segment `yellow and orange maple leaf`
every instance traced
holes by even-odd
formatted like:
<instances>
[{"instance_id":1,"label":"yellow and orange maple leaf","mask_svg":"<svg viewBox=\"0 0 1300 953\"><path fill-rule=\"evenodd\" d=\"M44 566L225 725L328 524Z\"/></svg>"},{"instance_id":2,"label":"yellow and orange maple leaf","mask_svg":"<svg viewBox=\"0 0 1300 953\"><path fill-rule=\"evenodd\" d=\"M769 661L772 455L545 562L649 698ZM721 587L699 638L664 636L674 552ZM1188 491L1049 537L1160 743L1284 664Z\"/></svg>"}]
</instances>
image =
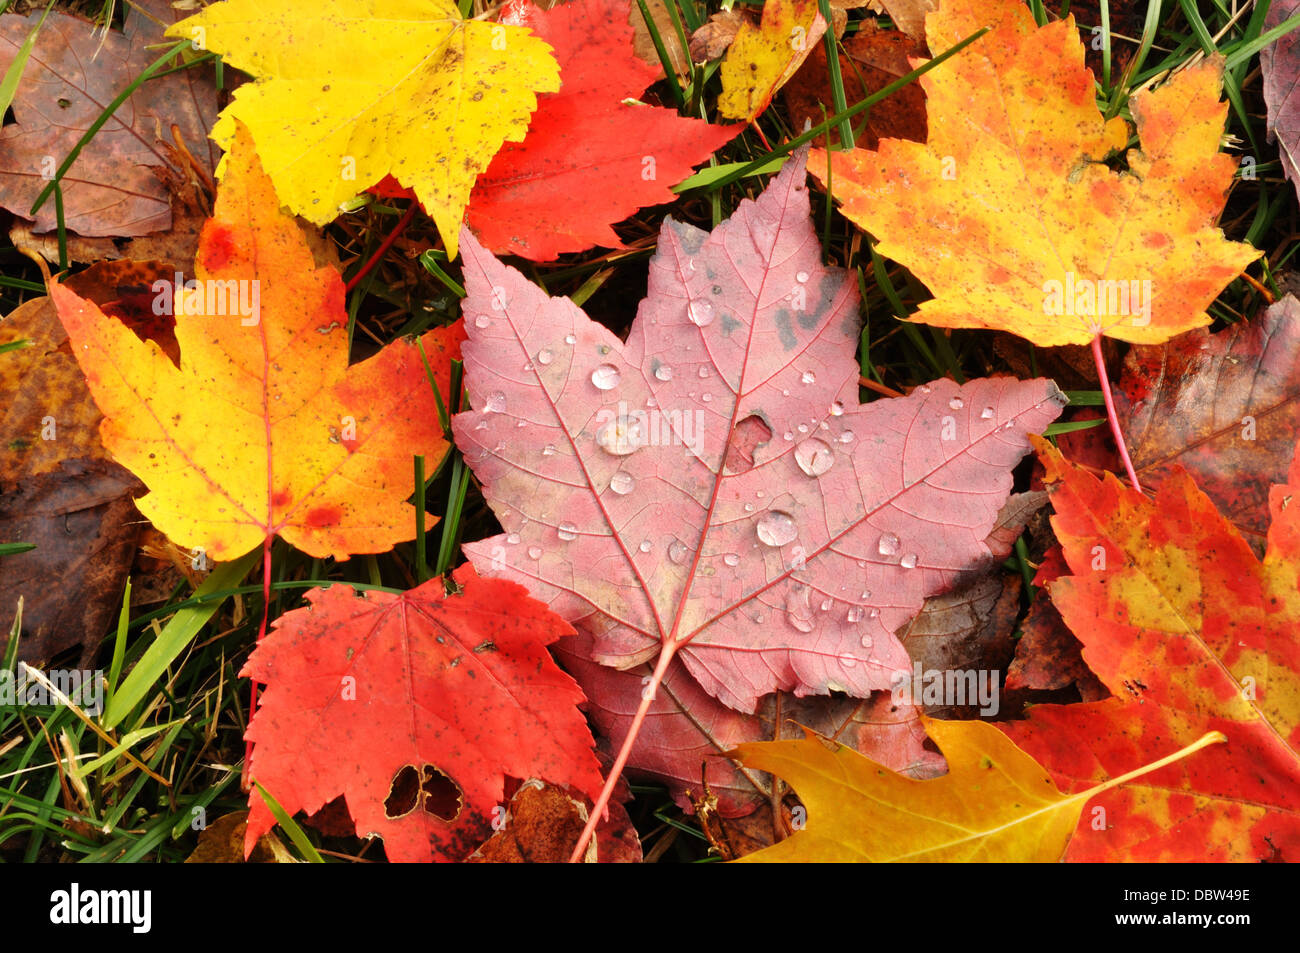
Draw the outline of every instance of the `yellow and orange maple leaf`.
<instances>
[{"instance_id":1,"label":"yellow and orange maple leaf","mask_svg":"<svg viewBox=\"0 0 1300 953\"><path fill-rule=\"evenodd\" d=\"M52 283L49 289L94 399L102 412L101 439L112 456L142 479L151 491L137 502L141 512L174 542L223 562L245 554L275 534L317 558L384 551L416 534L416 512L406 501L413 491L413 453L439 460L448 446L438 422L434 395L417 342L400 339L358 365L348 367L349 334L342 279L331 266L316 268L299 224L281 211L270 181L262 171L247 131L239 129L212 219L205 224L195 264L196 280L174 291L155 284L159 304L175 305L180 367L161 350L65 287ZM420 341L439 387L445 388L462 333L460 324L427 332Z\"/></svg>"},{"instance_id":2,"label":"yellow and orange maple leaf","mask_svg":"<svg viewBox=\"0 0 1300 953\"><path fill-rule=\"evenodd\" d=\"M169 28L168 34L222 55L225 62L254 75L257 81L238 88L211 134L223 146L232 141L236 120L248 126L282 203L318 226L334 219L342 204L388 175L413 190L436 223L450 256L456 256L458 232L473 184L505 141L522 141L537 102L536 93L559 90L559 67L550 47L519 26L464 19L450 0L226 0Z\"/></svg>"},{"instance_id":3,"label":"yellow and orange maple leaf","mask_svg":"<svg viewBox=\"0 0 1300 953\"><path fill-rule=\"evenodd\" d=\"M922 781L899 774L843 745L824 740L805 729L806 738L743 744L730 753L748 766L772 772L790 782L807 808L806 822L790 838L741 859L748 862L1056 862L1064 852L1087 800L1111 787L1181 759L1225 739L1212 731L1168 756L1119 778L1063 795L1045 770L992 724L979 721L943 721L922 717L923 724L948 761L948 774Z\"/></svg>"},{"instance_id":4,"label":"yellow and orange maple leaf","mask_svg":"<svg viewBox=\"0 0 1300 953\"><path fill-rule=\"evenodd\" d=\"M1249 245L1227 241L1215 224L1234 173L1234 160L1218 151L1227 106L1219 101L1222 61L1216 58L1181 71L1154 92L1138 91L1130 101L1141 147L1121 154L1128 169L1116 173L1104 161L1129 140L1123 119L1104 120L1095 103L1094 84L1072 16L1040 28L1019 0L947 0L926 20L930 51L939 53L993 21L992 31L921 79L927 98L929 137L926 143L885 138L875 152L813 153L808 169L842 201L844 215L877 237L879 253L908 267L936 296L922 304L912 319L935 326L1008 330L1041 345L1088 344L1098 333L1134 343L1158 343L1210 321L1204 310L1228 282L1261 253Z\"/></svg>"}]
</instances>

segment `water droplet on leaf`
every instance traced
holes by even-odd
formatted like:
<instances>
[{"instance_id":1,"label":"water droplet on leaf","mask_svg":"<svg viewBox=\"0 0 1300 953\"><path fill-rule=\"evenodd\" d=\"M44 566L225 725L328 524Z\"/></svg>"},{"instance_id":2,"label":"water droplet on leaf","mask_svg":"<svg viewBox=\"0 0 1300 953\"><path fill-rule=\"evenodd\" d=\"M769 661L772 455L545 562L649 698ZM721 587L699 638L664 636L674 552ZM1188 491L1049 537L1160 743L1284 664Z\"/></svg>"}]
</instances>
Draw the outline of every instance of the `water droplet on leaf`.
<instances>
[{"instance_id":1,"label":"water droplet on leaf","mask_svg":"<svg viewBox=\"0 0 1300 953\"><path fill-rule=\"evenodd\" d=\"M797 526L792 516L784 511L776 510L764 512L758 519L756 529L759 540L768 546L777 547L785 545L795 539L798 534Z\"/></svg>"}]
</instances>

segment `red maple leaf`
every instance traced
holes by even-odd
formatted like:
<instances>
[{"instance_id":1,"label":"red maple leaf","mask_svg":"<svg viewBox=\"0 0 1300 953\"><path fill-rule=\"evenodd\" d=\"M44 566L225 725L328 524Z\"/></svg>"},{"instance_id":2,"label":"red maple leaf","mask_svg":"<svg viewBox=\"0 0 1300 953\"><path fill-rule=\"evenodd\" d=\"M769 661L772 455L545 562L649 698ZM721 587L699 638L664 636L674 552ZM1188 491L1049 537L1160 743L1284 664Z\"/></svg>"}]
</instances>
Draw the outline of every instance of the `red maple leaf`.
<instances>
[{"instance_id":1,"label":"red maple leaf","mask_svg":"<svg viewBox=\"0 0 1300 953\"><path fill-rule=\"evenodd\" d=\"M254 744L249 773L290 813L315 810L344 794L359 836L380 835L390 861L462 860L491 834L492 809L503 806L504 777L539 778L595 797L602 780L588 727L577 707L584 697L574 681L554 664L545 647L573 630L513 582L480 579L469 565L452 574L461 591L447 594L439 577L401 595L373 590L358 596L345 584L307 592L311 606L284 614L252 655L240 675L266 683L262 702L246 733ZM246 852L275 821L256 790L251 794Z\"/></svg>"},{"instance_id":2,"label":"red maple leaf","mask_svg":"<svg viewBox=\"0 0 1300 953\"><path fill-rule=\"evenodd\" d=\"M506 143L473 186L467 222L486 248L543 262L596 246L621 248L625 245L610 226L642 208L676 200L670 187L688 177L696 166L741 131L743 123L724 127L680 116L675 110L631 102L658 78L660 70L635 56L628 0L581 0L544 10L524 1L512 0L502 10L500 22L526 26L554 48L561 71L561 90L541 95L524 141ZM389 178L371 190L386 196L412 195Z\"/></svg>"}]
</instances>

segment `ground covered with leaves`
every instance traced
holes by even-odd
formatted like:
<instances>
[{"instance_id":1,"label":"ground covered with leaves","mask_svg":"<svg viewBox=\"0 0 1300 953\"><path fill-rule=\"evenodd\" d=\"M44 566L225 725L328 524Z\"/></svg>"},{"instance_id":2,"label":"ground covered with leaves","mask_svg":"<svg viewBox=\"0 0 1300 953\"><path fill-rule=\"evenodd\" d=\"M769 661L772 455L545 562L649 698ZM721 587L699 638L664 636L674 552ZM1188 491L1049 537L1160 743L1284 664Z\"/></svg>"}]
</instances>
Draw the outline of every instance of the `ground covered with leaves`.
<instances>
[{"instance_id":1,"label":"ground covered with leaves","mask_svg":"<svg viewBox=\"0 0 1300 953\"><path fill-rule=\"evenodd\" d=\"M0 857L30 861L1288 861L1300 848L1300 317L1289 260L1296 249L1300 4L967 0L567 1L352 0L112 0L0 11L0 205L10 243L0 253L0 610L7 627L0 681Z\"/></svg>"}]
</instances>

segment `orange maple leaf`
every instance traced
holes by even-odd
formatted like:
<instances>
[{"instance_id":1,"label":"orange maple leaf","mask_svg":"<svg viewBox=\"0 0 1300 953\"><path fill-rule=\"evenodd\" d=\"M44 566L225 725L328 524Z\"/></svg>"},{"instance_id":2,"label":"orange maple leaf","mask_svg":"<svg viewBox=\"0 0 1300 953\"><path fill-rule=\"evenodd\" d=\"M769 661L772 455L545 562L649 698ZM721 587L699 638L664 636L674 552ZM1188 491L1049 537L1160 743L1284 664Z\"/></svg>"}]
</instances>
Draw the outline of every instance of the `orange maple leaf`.
<instances>
[{"instance_id":1,"label":"orange maple leaf","mask_svg":"<svg viewBox=\"0 0 1300 953\"><path fill-rule=\"evenodd\" d=\"M1103 482L1062 457L1051 445L1032 437L1044 461L1055 513L1052 522L1072 573L1051 583L1052 600L1083 645L1083 658L1116 697L1086 704L1033 706L1027 721L1002 725L1015 742L1047 768L1063 791L1073 792L1122 773L1214 729L1225 734L1229 743L1102 795L1078 826L1067 860L1236 861L1293 858L1300 849L1300 612L1300 456L1293 459L1287 483L1271 489L1268 551L1262 563L1233 526L1180 468L1164 480L1152 501L1108 474Z\"/></svg>"},{"instance_id":2,"label":"orange maple leaf","mask_svg":"<svg viewBox=\"0 0 1300 953\"><path fill-rule=\"evenodd\" d=\"M105 448L151 490L137 502L141 512L174 542L220 561L238 558L276 534L313 557L384 551L415 535L415 512L405 500L413 493L413 453L439 460L447 448L419 347L411 339L395 342L360 364L348 368L349 337L343 283L333 267L316 267L299 225L282 212L245 131L240 130L211 220L205 224L195 264L197 283L172 291L155 283L156 305L175 305L179 368L164 352L65 287L51 283L50 292L97 405L105 416L100 432ZM439 386L444 389L463 334L460 324L427 332L420 341Z\"/></svg>"},{"instance_id":3,"label":"orange maple leaf","mask_svg":"<svg viewBox=\"0 0 1300 953\"><path fill-rule=\"evenodd\" d=\"M878 151L814 152L808 169L843 202L844 215L879 238L879 252L909 268L936 296L920 305L913 320L943 327L988 328L1011 331L1040 345L1087 344L1100 334L1136 343L1158 343L1211 321L1204 310L1226 284L1261 253L1249 245L1227 241L1214 225L1235 171L1234 159L1218 152L1227 106L1219 101L1223 61L1217 58L1184 70L1153 92L1137 92L1130 102L1142 147L1119 155L1128 168L1116 173L1103 161L1129 139L1123 119L1104 120L1095 103L1093 79L1072 17L1038 28L1026 6L1016 0L948 0L926 19L931 52L943 51L993 21L992 31L920 79L927 96L928 142L883 139Z\"/></svg>"}]
</instances>

